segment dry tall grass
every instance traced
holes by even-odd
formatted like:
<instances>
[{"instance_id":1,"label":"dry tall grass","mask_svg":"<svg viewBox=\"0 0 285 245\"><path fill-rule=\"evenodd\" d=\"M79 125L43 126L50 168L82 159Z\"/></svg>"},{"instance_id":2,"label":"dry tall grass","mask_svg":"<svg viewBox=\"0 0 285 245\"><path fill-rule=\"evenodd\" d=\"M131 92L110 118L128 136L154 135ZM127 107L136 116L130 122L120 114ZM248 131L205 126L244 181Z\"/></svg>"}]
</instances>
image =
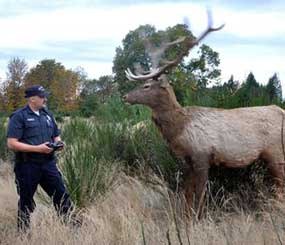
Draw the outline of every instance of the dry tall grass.
<instances>
[{"instance_id":1,"label":"dry tall grass","mask_svg":"<svg viewBox=\"0 0 285 245\"><path fill-rule=\"evenodd\" d=\"M14 177L8 163L1 163L0 168L0 244L29 244L33 245L46 244L97 244L102 245L106 244L123 245L146 244L152 245L165 244L191 245L196 244L238 244L282 244L285 240L285 204L270 202L264 205L264 211L254 212L237 211L233 213L223 213L218 217L213 213L207 213L206 217L199 221L193 221L187 222L183 215L183 201L180 200L163 185L153 188L134 178L121 174L119 185L83 212L84 221L82 227L75 228L62 224L56 215L52 207L47 207L38 200L36 210L32 216L32 227L29 234L17 234L16 227L16 216L17 196L14 183Z\"/></svg>"}]
</instances>

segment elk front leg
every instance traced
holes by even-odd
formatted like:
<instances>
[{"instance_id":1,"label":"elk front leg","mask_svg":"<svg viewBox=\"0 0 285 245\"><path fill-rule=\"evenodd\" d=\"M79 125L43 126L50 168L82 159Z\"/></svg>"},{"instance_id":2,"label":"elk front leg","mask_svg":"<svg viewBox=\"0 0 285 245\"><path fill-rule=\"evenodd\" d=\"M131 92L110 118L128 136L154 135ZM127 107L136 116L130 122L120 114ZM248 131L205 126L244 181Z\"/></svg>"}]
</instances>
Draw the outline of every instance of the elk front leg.
<instances>
[{"instance_id":1,"label":"elk front leg","mask_svg":"<svg viewBox=\"0 0 285 245\"><path fill-rule=\"evenodd\" d=\"M190 214L193 210L198 218L200 218L201 217L204 199L206 189L206 185L208 180L208 175L209 167L208 163L205 158L203 162L201 157L198 161L192 161L191 158L185 158L186 161L189 167L187 173L188 173L185 180L184 189L185 187L185 197Z\"/></svg>"}]
</instances>

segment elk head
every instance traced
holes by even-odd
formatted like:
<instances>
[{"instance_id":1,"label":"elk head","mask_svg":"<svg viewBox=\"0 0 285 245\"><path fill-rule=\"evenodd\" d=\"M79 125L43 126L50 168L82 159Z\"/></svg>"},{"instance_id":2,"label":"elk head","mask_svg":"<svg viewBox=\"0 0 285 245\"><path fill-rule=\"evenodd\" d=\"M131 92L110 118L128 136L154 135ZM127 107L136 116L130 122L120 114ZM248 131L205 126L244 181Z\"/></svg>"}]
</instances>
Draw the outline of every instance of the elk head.
<instances>
[{"instance_id":1,"label":"elk head","mask_svg":"<svg viewBox=\"0 0 285 245\"><path fill-rule=\"evenodd\" d=\"M157 108L166 109L172 108L172 105L175 106L179 105L176 99L173 89L168 80L165 74L163 74L156 80L152 79L148 79L145 83L127 94L123 96L123 100L128 103L133 104L142 104L148 106L153 109Z\"/></svg>"},{"instance_id":2,"label":"elk head","mask_svg":"<svg viewBox=\"0 0 285 245\"><path fill-rule=\"evenodd\" d=\"M208 26L206 30L197 38L193 38L193 35L181 37L176 40L172 42L164 43L158 50L154 50L154 46L150 48L151 44L150 44L149 40L144 40L144 44L148 50L152 50L152 52L159 53L165 52L169 47L176 45L180 45L180 51L175 59L171 60L163 60L160 62L161 66L157 67L152 67L150 71L146 71L141 74L133 74L129 67L125 72L127 78L132 81L142 81L146 82L143 85L127 94L123 97L124 101L133 104L143 104L148 106L152 108L158 107L169 105L169 106L178 104L172 88L167 79L166 74L171 69L179 64L183 58L188 55L189 51L195 46L210 33L221 29L225 26L223 24L217 28L212 28L212 19L211 14L208 10ZM152 64L157 64L157 62L152 62ZM173 99L172 103L169 102Z\"/></svg>"}]
</instances>

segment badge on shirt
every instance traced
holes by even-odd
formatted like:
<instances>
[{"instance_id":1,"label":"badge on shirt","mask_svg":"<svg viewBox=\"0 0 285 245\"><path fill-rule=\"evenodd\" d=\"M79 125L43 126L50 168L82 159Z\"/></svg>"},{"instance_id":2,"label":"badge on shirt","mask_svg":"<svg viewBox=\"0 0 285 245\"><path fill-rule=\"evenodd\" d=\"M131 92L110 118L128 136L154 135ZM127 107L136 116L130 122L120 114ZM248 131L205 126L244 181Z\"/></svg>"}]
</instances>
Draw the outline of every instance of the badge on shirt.
<instances>
[{"instance_id":1,"label":"badge on shirt","mask_svg":"<svg viewBox=\"0 0 285 245\"><path fill-rule=\"evenodd\" d=\"M51 123L51 117L48 115L46 115L47 121L47 123L50 127Z\"/></svg>"},{"instance_id":2,"label":"badge on shirt","mask_svg":"<svg viewBox=\"0 0 285 245\"><path fill-rule=\"evenodd\" d=\"M35 119L33 118L27 118L27 121L35 121Z\"/></svg>"}]
</instances>

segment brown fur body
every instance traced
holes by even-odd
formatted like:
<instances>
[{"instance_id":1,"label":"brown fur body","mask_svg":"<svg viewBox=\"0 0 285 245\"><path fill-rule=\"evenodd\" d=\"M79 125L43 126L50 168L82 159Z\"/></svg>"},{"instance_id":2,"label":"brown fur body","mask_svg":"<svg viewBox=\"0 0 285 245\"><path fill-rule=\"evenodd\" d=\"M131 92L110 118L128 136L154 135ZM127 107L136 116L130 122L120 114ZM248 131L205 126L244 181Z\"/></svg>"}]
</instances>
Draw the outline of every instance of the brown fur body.
<instances>
[{"instance_id":1,"label":"brown fur body","mask_svg":"<svg viewBox=\"0 0 285 245\"><path fill-rule=\"evenodd\" d=\"M276 183L277 191L278 195L282 193L284 173L284 159L281 134L283 131L282 127L285 114L283 110L276 106L250 107L227 110L214 108L198 107L195 106L182 108L177 101L172 88L167 81L159 82L156 81L147 83L123 97L127 102L147 105L151 108L153 113L152 118L158 128L174 153L179 157L184 159L188 165L188 170L186 174L185 189L186 199L190 207L194 207L198 213L202 203L205 190L205 186L208 179L208 172L211 165L222 165L233 168L244 167L250 164L257 159L261 159L265 161Z\"/></svg>"}]
</instances>

